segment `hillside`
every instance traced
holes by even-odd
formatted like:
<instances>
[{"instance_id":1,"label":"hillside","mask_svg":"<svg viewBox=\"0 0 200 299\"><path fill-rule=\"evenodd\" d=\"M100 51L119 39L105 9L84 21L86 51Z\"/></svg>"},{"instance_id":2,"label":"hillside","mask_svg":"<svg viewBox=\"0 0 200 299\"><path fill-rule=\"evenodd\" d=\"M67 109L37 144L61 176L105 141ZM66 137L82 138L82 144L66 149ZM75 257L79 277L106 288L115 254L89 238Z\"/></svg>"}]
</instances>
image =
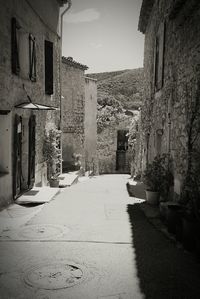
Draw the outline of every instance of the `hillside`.
<instances>
[{"instance_id":1,"label":"hillside","mask_svg":"<svg viewBox=\"0 0 200 299\"><path fill-rule=\"evenodd\" d=\"M92 74L87 75L96 79L97 79L98 99L99 104L101 104L103 98L113 98L119 102L120 102L123 108L133 110L137 109L141 104L142 100L143 88L143 71L142 67L137 69L129 70L125 70L113 72L108 72Z\"/></svg>"}]
</instances>

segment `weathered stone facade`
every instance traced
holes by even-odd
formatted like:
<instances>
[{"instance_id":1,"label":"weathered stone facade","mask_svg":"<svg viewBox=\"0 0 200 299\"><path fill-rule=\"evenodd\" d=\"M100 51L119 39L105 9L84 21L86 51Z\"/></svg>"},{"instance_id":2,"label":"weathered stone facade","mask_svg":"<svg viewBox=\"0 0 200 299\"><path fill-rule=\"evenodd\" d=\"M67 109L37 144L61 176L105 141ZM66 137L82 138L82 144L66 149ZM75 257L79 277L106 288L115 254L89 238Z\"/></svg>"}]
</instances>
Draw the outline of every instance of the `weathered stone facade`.
<instances>
[{"instance_id":1,"label":"weathered stone facade","mask_svg":"<svg viewBox=\"0 0 200 299\"><path fill-rule=\"evenodd\" d=\"M71 57L66 58L62 57L62 93L63 97L62 102L62 132L63 130L62 143L63 171L73 170L75 161L74 155L81 155L81 164L84 170L86 170L95 158L96 160L96 128L97 92L96 81L93 79L85 78L84 72L88 67L79 63L74 61Z\"/></svg>"},{"instance_id":2,"label":"weathered stone facade","mask_svg":"<svg viewBox=\"0 0 200 299\"><path fill-rule=\"evenodd\" d=\"M60 38L57 32L59 23L59 18L60 6L68 1L46 0L42 2L38 0L32 2L23 0L19 1L9 0L1 4L0 15L1 20L0 35L1 50L0 65L0 96L1 108L0 119L2 134L0 138L0 204L4 205L11 201L13 197L13 181L16 174L16 170L12 164L16 163L14 153L16 148L15 131L14 127L17 114L19 121L17 129L21 139L20 144L21 150L20 167L20 189L26 189L30 186L28 182L29 178L30 154L29 150L32 140L30 140L30 120L31 116L35 116L35 121L33 128L35 131L35 153L34 164L31 168L34 170L35 184L39 186L47 183L46 178L46 165L43 155L43 149L44 131L54 127L58 127L60 122L60 112L47 110L34 110L15 107L25 102L31 101L38 104L57 107L59 108L60 100L60 69L61 51ZM52 78L53 90L51 94L45 93L45 40L51 42L52 46Z\"/></svg>"},{"instance_id":3,"label":"weathered stone facade","mask_svg":"<svg viewBox=\"0 0 200 299\"><path fill-rule=\"evenodd\" d=\"M142 112L143 146L143 161L145 164L152 160L156 154L169 153L173 160L174 190L177 195L180 195L183 181L185 177L188 165L188 135L187 124L190 117L188 108L194 100L197 89L197 83L200 79L199 75L200 55L200 34L199 36L200 24L199 20L200 8L199 1L182 0L170 1L161 0L157 1L148 1L144 0L142 6L139 23L139 30L145 34L144 68L145 84L145 92Z\"/></svg>"},{"instance_id":4,"label":"weathered stone facade","mask_svg":"<svg viewBox=\"0 0 200 299\"><path fill-rule=\"evenodd\" d=\"M98 169L97 148L97 81L94 79L86 76L85 79L85 121L84 125L85 131L85 170L87 171L91 171L96 174L98 174Z\"/></svg>"}]
</instances>

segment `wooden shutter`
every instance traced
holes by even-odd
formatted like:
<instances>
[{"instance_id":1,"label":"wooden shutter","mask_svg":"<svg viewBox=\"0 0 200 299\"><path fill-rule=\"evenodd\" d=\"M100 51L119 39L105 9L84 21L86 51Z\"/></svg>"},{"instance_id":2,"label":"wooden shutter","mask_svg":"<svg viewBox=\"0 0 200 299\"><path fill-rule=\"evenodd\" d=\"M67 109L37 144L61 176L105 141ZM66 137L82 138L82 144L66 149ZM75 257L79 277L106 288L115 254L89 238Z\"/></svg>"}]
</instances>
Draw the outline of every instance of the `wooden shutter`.
<instances>
[{"instance_id":1,"label":"wooden shutter","mask_svg":"<svg viewBox=\"0 0 200 299\"><path fill-rule=\"evenodd\" d=\"M32 82L35 82L36 80L36 47L35 36L34 38L32 34L29 34L29 77Z\"/></svg>"},{"instance_id":2,"label":"wooden shutter","mask_svg":"<svg viewBox=\"0 0 200 299\"><path fill-rule=\"evenodd\" d=\"M160 24L159 31L159 55L158 60L159 58L158 71L158 80L157 84L158 84L157 88L160 89L162 88L163 84L164 66L164 50L165 32L165 24L164 22Z\"/></svg>"},{"instance_id":3,"label":"wooden shutter","mask_svg":"<svg viewBox=\"0 0 200 299\"><path fill-rule=\"evenodd\" d=\"M29 166L28 187L31 188L32 188L34 184L35 180L35 126L36 124L35 115L32 115L29 120Z\"/></svg>"},{"instance_id":4,"label":"wooden shutter","mask_svg":"<svg viewBox=\"0 0 200 299\"><path fill-rule=\"evenodd\" d=\"M157 35L156 37L154 49L154 84L156 88L157 90L158 88L157 89L158 86L158 76L159 60L159 39Z\"/></svg>"},{"instance_id":5,"label":"wooden shutter","mask_svg":"<svg viewBox=\"0 0 200 299\"><path fill-rule=\"evenodd\" d=\"M160 24L158 32L156 36L154 54L154 74L155 88L156 90L160 90L161 89L163 85L164 71L164 56L165 38L165 24L164 22Z\"/></svg>"},{"instance_id":6,"label":"wooden shutter","mask_svg":"<svg viewBox=\"0 0 200 299\"><path fill-rule=\"evenodd\" d=\"M45 40L45 93L49 95L53 94L53 43Z\"/></svg>"},{"instance_id":7,"label":"wooden shutter","mask_svg":"<svg viewBox=\"0 0 200 299\"><path fill-rule=\"evenodd\" d=\"M19 60L18 43L18 31L20 28L20 27L16 19L16 18L13 17L11 20L11 60L12 72L17 75L19 74L20 69Z\"/></svg>"},{"instance_id":8,"label":"wooden shutter","mask_svg":"<svg viewBox=\"0 0 200 299\"><path fill-rule=\"evenodd\" d=\"M164 55L165 37L165 24L166 23L162 22L159 27L159 29L156 38L156 47L155 52L156 50L155 61L155 84L156 90L160 90L162 88L163 84L164 66Z\"/></svg>"}]
</instances>

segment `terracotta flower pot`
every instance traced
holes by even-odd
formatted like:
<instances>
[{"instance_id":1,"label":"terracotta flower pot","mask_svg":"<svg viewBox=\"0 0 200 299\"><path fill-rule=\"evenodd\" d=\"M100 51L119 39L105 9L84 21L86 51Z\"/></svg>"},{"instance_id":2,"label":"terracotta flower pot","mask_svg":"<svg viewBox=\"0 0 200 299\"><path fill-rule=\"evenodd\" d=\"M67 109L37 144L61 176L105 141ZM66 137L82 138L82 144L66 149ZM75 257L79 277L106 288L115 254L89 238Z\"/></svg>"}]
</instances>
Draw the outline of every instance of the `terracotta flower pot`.
<instances>
[{"instance_id":1,"label":"terracotta flower pot","mask_svg":"<svg viewBox=\"0 0 200 299\"><path fill-rule=\"evenodd\" d=\"M49 181L50 187L57 188L59 187L59 179L50 179Z\"/></svg>"}]
</instances>

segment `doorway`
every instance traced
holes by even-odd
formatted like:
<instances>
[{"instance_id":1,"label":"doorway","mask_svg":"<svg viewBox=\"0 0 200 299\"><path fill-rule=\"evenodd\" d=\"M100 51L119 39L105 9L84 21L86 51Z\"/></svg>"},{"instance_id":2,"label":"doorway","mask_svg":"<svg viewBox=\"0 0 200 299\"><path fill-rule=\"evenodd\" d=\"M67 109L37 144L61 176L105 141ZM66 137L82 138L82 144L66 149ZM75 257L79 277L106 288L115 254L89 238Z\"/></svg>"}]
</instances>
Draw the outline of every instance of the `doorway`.
<instances>
[{"instance_id":1,"label":"doorway","mask_svg":"<svg viewBox=\"0 0 200 299\"><path fill-rule=\"evenodd\" d=\"M35 127L36 123L35 119L35 115L32 115L29 120L29 146L28 171L28 189L29 189L33 188L35 180Z\"/></svg>"},{"instance_id":2,"label":"doorway","mask_svg":"<svg viewBox=\"0 0 200 299\"><path fill-rule=\"evenodd\" d=\"M33 114L29 119L23 118L19 115L15 115L14 132L14 144L13 155L14 159L13 164L13 198L15 199L19 197L22 193L30 189L34 186L35 178L35 117Z\"/></svg>"},{"instance_id":3,"label":"doorway","mask_svg":"<svg viewBox=\"0 0 200 299\"><path fill-rule=\"evenodd\" d=\"M14 130L14 149L13 154L14 152L13 159L14 157L13 166L13 196L15 200L21 193L22 187L22 179L21 181L22 173L22 117L18 116L20 115L15 115Z\"/></svg>"},{"instance_id":4,"label":"doorway","mask_svg":"<svg viewBox=\"0 0 200 299\"><path fill-rule=\"evenodd\" d=\"M128 173L129 171L129 164L127 152L128 150L128 130L118 130L117 133L117 142L116 161L116 170L120 173Z\"/></svg>"}]
</instances>

